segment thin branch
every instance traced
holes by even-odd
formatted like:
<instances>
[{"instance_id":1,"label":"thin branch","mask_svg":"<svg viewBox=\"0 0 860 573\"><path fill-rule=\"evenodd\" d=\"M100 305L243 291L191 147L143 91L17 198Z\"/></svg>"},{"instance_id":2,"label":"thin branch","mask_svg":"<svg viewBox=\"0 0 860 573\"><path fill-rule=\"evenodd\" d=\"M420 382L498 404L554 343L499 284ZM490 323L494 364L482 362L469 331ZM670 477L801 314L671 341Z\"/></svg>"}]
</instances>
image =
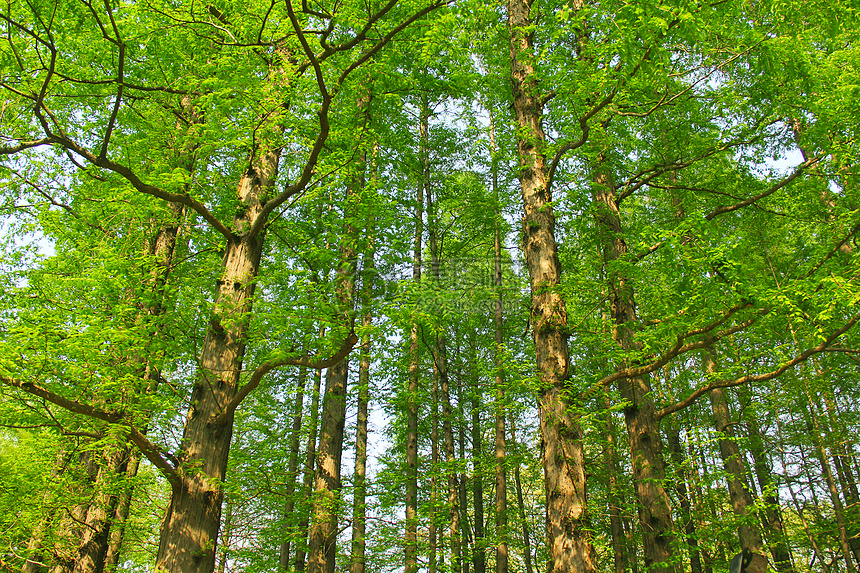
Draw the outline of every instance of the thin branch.
<instances>
[{"instance_id":1,"label":"thin branch","mask_svg":"<svg viewBox=\"0 0 860 573\"><path fill-rule=\"evenodd\" d=\"M807 349L774 370L763 374L742 376L732 380L716 380L694 391L690 396L683 400L662 409L656 413L658 419L688 407L700 397L714 389L719 388L735 387L752 382L760 382L770 380L779 376L789 369L807 360L812 355L828 351L831 344L854 326L860 317L860 313L853 316L846 324L832 333L823 341L815 347Z\"/></svg>"},{"instance_id":2,"label":"thin branch","mask_svg":"<svg viewBox=\"0 0 860 573\"><path fill-rule=\"evenodd\" d=\"M351 331L338 352L328 358L320 359L313 358L307 355L295 358L276 359L265 362L257 367L252 374L248 382L239 390L233 399L216 418L214 422L215 425L223 425L247 396L258 387L264 376L274 369L286 366L296 366L314 369L321 369L328 368L337 364L347 357L352 350L358 339L354 331Z\"/></svg>"},{"instance_id":3,"label":"thin branch","mask_svg":"<svg viewBox=\"0 0 860 573\"><path fill-rule=\"evenodd\" d=\"M709 221L722 214L735 211L748 206L772 194L781 189L800 176L805 170L821 161L827 154L823 152L814 157L798 165L790 176L775 184L765 191L746 200L730 205L721 206L716 209L703 218Z\"/></svg>"},{"instance_id":4,"label":"thin branch","mask_svg":"<svg viewBox=\"0 0 860 573\"><path fill-rule=\"evenodd\" d=\"M722 338L741 331L752 325L759 317L769 313L771 309L764 309L759 311L756 316L729 328L713 333L711 332L724 323L736 313L751 306L751 302L744 302L724 311L721 317L702 327L678 335L675 345L655 360L646 365L618 370L602 378L580 395L580 402L586 400L602 388L618 379L637 377L657 371L675 358L690 351L710 346ZM705 336L700 340L685 344L684 341L695 336Z\"/></svg>"},{"instance_id":5,"label":"thin branch","mask_svg":"<svg viewBox=\"0 0 860 573\"><path fill-rule=\"evenodd\" d=\"M131 441L147 458L155 466L160 470L172 485L177 486L181 481L181 476L178 470L171 465L158 447L128 421L122 413L107 411L69 399L31 382L26 382L0 375L0 383L16 388L35 396L42 398L71 412L110 423L120 425L128 429Z\"/></svg>"}]
</instances>

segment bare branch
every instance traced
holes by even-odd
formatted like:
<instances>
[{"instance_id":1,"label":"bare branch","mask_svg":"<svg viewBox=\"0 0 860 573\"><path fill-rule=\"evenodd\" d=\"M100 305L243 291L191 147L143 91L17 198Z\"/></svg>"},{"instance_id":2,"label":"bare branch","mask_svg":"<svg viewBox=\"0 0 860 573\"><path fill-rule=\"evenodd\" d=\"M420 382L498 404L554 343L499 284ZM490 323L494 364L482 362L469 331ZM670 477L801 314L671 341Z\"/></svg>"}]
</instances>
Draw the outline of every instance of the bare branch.
<instances>
[{"instance_id":1,"label":"bare branch","mask_svg":"<svg viewBox=\"0 0 860 573\"><path fill-rule=\"evenodd\" d=\"M752 306L751 302L746 301L723 312L722 316L705 326L678 335L675 345L655 360L646 365L618 370L602 378L594 384L580 396L580 401L586 400L608 384L620 379L641 376L657 371L675 358L690 351L710 346L722 338L741 331L752 325L759 317L769 313L771 309L764 309L759 311L756 316L731 327L715 333L711 332L724 323L736 313ZM684 341L695 336L704 336L701 340L685 344Z\"/></svg>"},{"instance_id":2,"label":"bare branch","mask_svg":"<svg viewBox=\"0 0 860 573\"><path fill-rule=\"evenodd\" d=\"M721 206L704 217L709 221L720 215L746 207L772 194L781 189L800 176L805 170L821 161L827 155L823 152L800 164L790 176L775 184L765 191L746 200L730 205Z\"/></svg>"}]
</instances>

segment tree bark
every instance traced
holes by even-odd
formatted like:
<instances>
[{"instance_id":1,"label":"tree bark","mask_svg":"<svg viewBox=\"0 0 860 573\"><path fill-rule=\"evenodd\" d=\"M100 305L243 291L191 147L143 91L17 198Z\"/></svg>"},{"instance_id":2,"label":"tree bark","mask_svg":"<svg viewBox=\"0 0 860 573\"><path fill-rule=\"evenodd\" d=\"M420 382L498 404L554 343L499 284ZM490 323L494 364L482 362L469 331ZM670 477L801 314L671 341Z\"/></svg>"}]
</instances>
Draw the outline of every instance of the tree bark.
<instances>
[{"instance_id":1,"label":"tree bark","mask_svg":"<svg viewBox=\"0 0 860 573\"><path fill-rule=\"evenodd\" d=\"M294 403L292 422L290 434L290 445L285 489L284 493L285 499L283 515L283 524L281 528L282 541L279 552L279 573L285 573L289 570L290 562L291 536L291 526L295 505L295 491L298 480L298 462L301 437L301 430L303 414L304 395L307 375L307 368L301 367L298 373Z\"/></svg>"},{"instance_id":2,"label":"tree bark","mask_svg":"<svg viewBox=\"0 0 860 573\"><path fill-rule=\"evenodd\" d=\"M505 419L507 406L506 399L504 356L504 322L503 311L504 299L502 287L502 269L501 258L502 254L500 202L498 184L498 164L496 156L495 130L491 112L490 137L492 160L492 190L494 201L494 284L496 296L494 307L494 347L495 371L494 375L495 391L494 402L495 422L494 427L495 465L495 531L497 542L495 553L495 573L508 573L508 524L506 459L507 453Z\"/></svg>"},{"instance_id":3,"label":"tree bark","mask_svg":"<svg viewBox=\"0 0 860 573\"><path fill-rule=\"evenodd\" d=\"M607 478L607 499L609 506L610 525L614 567L616 573L623 573L628 570L628 555L625 547L626 539L621 513L621 501L619 492L618 477L619 472L615 445L616 427L611 410L611 404L610 397L604 392L604 426L605 430L603 456Z\"/></svg>"},{"instance_id":4,"label":"tree bark","mask_svg":"<svg viewBox=\"0 0 860 573\"><path fill-rule=\"evenodd\" d=\"M540 385L539 409L542 461L544 470L547 506L546 524L550 573L592 573L595 569L595 552L589 534L582 430L568 400L566 380L570 370L568 347L568 328L565 302L558 288L561 270L555 236L555 222L544 150L546 139L542 125L543 101L535 68L534 38L531 0L509 0L507 8L510 37L511 78L517 129L517 151L519 162L519 177L524 208L523 247L531 288L531 322L533 326L537 373Z\"/></svg>"},{"instance_id":5,"label":"tree bark","mask_svg":"<svg viewBox=\"0 0 860 573\"><path fill-rule=\"evenodd\" d=\"M685 451L681 441L679 424L671 420L667 431L668 437L668 447L676 467L675 493L680 502L680 515L684 525L687 546L690 559L690 573L703 573L695 524L693 520L691 499L687 485L687 475L688 475Z\"/></svg>"},{"instance_id":6,"label":"tree bark","mask_svg":"<svg viewBox=\"0 0 860 573\"><path fill-rule=\"evenodd\" d=\"M754 559L758 561L767 560L763 557L764 545L760 531L751 521L748 516L754 505L754 500L745 479L746 473L741 452L737 444L735 435L724 390L719 388L710 391L710 399L714 416L715 426L719 436L719 445L720 455L725 469L730 500L734 512L740 520L738 531L741 547L756 554ZM713 358L709 352L706 362L709 374L715 370Z\"/></svg>"},{"instance_id":7,"label":"tree bark","mask_svg":"<svg viewBox=\"0 0 860 573\"><path fill-rule=\"evenodd\" d=\"M341 484L341 464L346 414L346 400L349 365L348 357L328 369L321 417L317 467L312 507L312 519L309 534L308 573L334 573L335 569ZM360 191L352 185L347 188L344 206L344 231L340 247L341 258L336 274L336 295L341 314L340 319L343 325L352 330L354 324L355 286L357 230L354 223L354 206Z\"/></svg>"},{"instance_id":8,"label":"tree bark","mask_svg":"<svg viewBox=\"0 0 860 573\"><path fill-rule=\"evenodd\" d=\"M619 391L627 406L624 412L628 435L635 495L639 506L639 522L642 529L645 564L653 573L674 573L677 568L673 560L674 528L668 496L664 488L665 470L659 425L649 379L647 375L618 380ZM597 228L602 245L604 265L608 270L613 263L625 260L629 252L622 229L619 205L616 196L613 179L605 156L601 155L592 166L593 196ZM634 325L638 324L632 280L621 271L609 271L607 276L614 339L622 350L634 353L641 350L641 344L636 339Z\"/></svg>"},{"instance_id":9,"label":"tree bark","mask_svg":"<svg viewBox=\"0 0 860 573\"><path fill-rule=\"evenodd\" d=\"M319 419L319 405L321 397L322 370L315 373L306 450L306 454L302 490L304 494L303 512L300 521L296 538L297 543L295 562L295 571L300 572L305 570L311 506L310 505L313 490L316 468ZM320 334L321 339L325 332L325 328L321 327Z\"/></svg>"},{"instance_id":10,"label":"tree bark","mask_svg":"<svg viewBox=\"0 0 860 573\"><path fill-rule=\"evenodd\" d=\"M778 496L778 489L775 485L765 449L758 421L746 408L741 411L748 434L750 451L754 462L754 469L759 486L762 493L761 497L764 504L764 514L761 519L768 538L770 551L777 571L789 573L794 572L794 567L787 543L787 538L780 510L780 504ZM749 389L742 385L738 390L743 402L750 403L751 399Z\"/></svg>"},{"instance_id":11,"label":"tree bark","mask_svg":"<svg viewBox=\"0 0 860 573\"><path fill-rule=\"evenodd\" d=\"M419 325L414 321L410 329L409 350L408 384L406 399L406 417L407 421L406 444L406 467L405 528L404 569L405 573L418 573L417 545L418 515L418 424L419 360ZM421 283L423 225L423 210L425 187L429 178L429 149L428 144L430 111L425 101L421 108L419 122L419 153L421 164L421 177L416 193L414 218L413 261L413 281L416 286Z\"/></svg>"}]
</instances>

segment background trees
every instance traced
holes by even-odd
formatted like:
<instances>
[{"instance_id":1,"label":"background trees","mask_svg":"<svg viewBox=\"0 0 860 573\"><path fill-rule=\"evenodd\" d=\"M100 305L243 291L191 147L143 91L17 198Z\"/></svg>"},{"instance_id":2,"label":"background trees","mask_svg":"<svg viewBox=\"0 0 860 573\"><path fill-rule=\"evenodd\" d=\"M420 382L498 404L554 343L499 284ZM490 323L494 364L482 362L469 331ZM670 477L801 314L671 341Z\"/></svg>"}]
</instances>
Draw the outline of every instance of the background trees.
<instances>
[{"instance_id":1,"label":"background trees","mask_svg":"<svg viewBox=\"0 0 860 573\"><path fill-rule=\"evenodd\" d=\"M0 493L3 568L16 571L195 570L366 570L531 572L549 562L553 570L719 571L742 546L779 571L855 570L860 559L856 443L856 173L856 14L847 6L802 9L789 3L646 4L622 1L494 5L392 1L384 4L95 2L7 2L2 49L3 248Z\"/></svg>"}]
</instances>

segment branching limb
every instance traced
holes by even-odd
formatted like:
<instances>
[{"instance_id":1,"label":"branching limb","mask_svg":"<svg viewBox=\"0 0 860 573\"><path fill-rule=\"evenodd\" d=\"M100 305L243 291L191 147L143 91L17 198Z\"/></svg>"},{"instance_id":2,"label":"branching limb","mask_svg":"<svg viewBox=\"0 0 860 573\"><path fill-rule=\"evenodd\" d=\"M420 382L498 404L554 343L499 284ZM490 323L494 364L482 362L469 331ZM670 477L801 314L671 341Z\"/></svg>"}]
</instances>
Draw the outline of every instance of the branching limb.
<instances>
[{"instance_id":1,"label":"branching limb","mask_svg":"<svg viewBox=\"0 0 860 573\"><path fill-rule=\"evenodd\" d=\"M32 382L26 382L0 375L0 383L16 388L59 406L71 412L125 427L129 432L129 437L132 442L150 462L162 472L165 477L174 487L182 481L179 471L169 463L167 458L160 449L126 419L122 413L107 411L66 398Z\"/></svg>"},{"instance_id":2,"label":"branching limb","mask_svg":"<svg viewBox=\"0 0 860 573\"><path fill-rule=\"evenodd\" d=\"M719 388L735 387L752 382L760 382L770 380L779 376L789 369L805 361L812 356L829 350L830 345L837 339L853 327L860 318L860 313L853 316L846 324L829 335L819 345L805 350L772 371L763 374L742 376L731 380L716 380L696 390L688 397L657 412L657 418L661 419L668 415L688 407L700 397L714 389Z\"/></svg>"},{"instance_id":3,"label":"branching limb","mask_svg":"<svg viewBox=\"0 0 860 573\"><path fill-rule=\"evenodd\" d=\"M752 325L759 317L769 313L769 309L760 310L756 316L731 327L717 332L712 332L727 321L736 313L751 306L751 302L744 302L725 311L720 318L702 327L678 335L675 345L655 360L645 365L622 369L605 376L593 385L580 396L580 401L584 401L609 384L620 379L641 376L655 372L677 357L690 351L710 346L722 338L741 331ZM686 340L696 336L704 336L701 340L684 344Z\"/></svg>"},{"instance_id":4,"label":"branching limb","mask_svg":"<svg viewBox=\"0 0 860 573\"><path fill-rule=\"evenodd\" d=\"M800 164L790 176L775 184L765 191L745 200L729 205L720 206L704 217L709 221L722 214L738 210L748 206L778 191L800 176L809 168L821 161L827 154L823 152L810 159Z\"/></svg>"},{"instance_id":5,"label":"branching limb","mask_svg":"<svg viewBox=\"0 0 860 573\"><path fill-rule=\"evenodd\" d=\"M346 358L358 341L357 335L351 331L338 352L328 358L322 359L316 359L306 355L295 358L289 358L267 361L257 367L252 374L248 382L239 390L234 398L215 419L214 424L219 425L224 424L242 402L252 391L258 387L264 376L274 369L286 366L296 366L314 369L321 369L328 368L337 364Z\"/></svg>"}]
</instances>

